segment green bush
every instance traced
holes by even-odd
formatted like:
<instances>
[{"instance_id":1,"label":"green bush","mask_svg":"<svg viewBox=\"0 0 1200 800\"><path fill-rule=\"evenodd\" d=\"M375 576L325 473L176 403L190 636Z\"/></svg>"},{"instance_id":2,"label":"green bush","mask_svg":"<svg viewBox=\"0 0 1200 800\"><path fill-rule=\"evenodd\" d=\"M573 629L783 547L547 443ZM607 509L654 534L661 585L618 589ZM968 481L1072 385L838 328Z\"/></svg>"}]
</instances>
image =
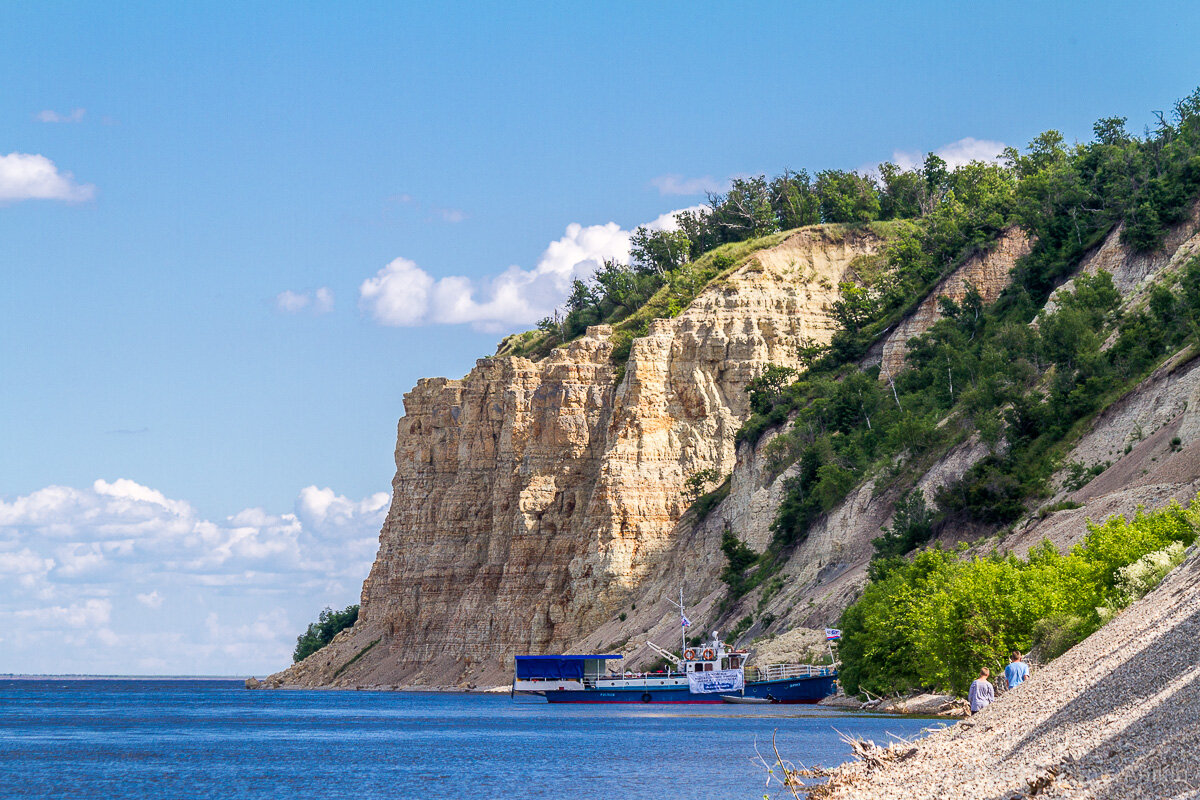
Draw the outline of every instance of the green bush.
<instances>
[{"instance_id":1,"label":"green bush","mask_svg":"<svg viewBox=\"0 0 1200 800\"><path fill-rule=\"evenodd\" d=\"M1064 612L1058 612L1038 621L1034 626L1032 637L1033 647L1043 661L1053 660L1084 639L1091 631L1091 626L1088 620L1081 616Z\"/></svg>"},{"instance_id":2,"label":"green bush","mask_svg":"<svg viewBox=\"0 0 1200 800\"><path fill-rule=\"evenodd\" d=\"M1183 548L1193 543L1200 528L1200 496L1186 510L1175 503L1151 514L1140 510L1131 521L1117 515L1100 524L1089 523L1086 538L1063 556L1048 541L1030 551L1028 559L996 555L966 560L939 548L918 553L911 561L891 561L887 570L878 570L860 598L842 616L842 682L851 695L864 688L876 694L923 689L963 691L982 666L1001 668L1010 649L1028 650L1035 642L1054 655L1074 644L1154 585L1182 556Z\"/></svg>"},{"instance_id":3,"label":"green bush","mask_svg":"<svg viewBox=\"0 0 1200 800\"><path fill-rule=\"evenodd\" d=\"M738 538L728 527L722 535L721 548L727 559L727 564L720 577L728 585L730 597L740 597L756 585L759 562L759 555Z\"/></svg>"},{"instance_id":4,"label":"green bush","mask_svg":"<svg viewBox=\"0 0 1200 800\"><path fill-rule=\"evenodd\" d=\"M341 630L353 626L358 618L359 606L355 604L336 612L327 607L321 612L316 622L310 623L305 633L298 637L296 647L293 654L293 663L298 662L326 646Z\"/></svg>"}]
</instances>

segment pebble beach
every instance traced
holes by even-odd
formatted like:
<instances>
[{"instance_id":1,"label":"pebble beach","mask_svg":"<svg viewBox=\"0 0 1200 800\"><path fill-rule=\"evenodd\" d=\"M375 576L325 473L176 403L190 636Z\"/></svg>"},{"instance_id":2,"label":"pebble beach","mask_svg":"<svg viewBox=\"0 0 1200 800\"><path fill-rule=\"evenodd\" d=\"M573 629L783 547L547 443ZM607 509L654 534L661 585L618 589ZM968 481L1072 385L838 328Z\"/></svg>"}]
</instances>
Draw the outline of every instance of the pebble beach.
<instances>
[{"instance_id":1,"label":"pebble beach","mask_svg":"<svg viewBox=\"0 0 1200 800\"><path fill-rule=\"evenodd\" d=\"M1200 800L1200 553L1193 553L1156 589L1076 647L1037 672L1025 684L1001 696L993 705L955 725L911 742L896 740L863 745L859 759L832 770L823 784L809 787L810 798L857 800L944 798L1007 800L1011 798L1169 798L1173 800Z\"/></svg>"}]
</instances>

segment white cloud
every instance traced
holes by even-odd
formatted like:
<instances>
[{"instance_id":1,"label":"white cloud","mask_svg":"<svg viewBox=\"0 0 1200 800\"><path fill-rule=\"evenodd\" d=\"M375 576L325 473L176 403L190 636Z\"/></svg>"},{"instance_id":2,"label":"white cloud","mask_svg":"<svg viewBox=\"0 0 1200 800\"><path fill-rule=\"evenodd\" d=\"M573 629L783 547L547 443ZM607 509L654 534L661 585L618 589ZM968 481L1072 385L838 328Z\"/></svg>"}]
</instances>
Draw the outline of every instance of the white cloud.
<instances>
[{"instance_id":1,"label":"white cloud","mask_svg":"<svg viewBox=\"0 0 1200 800\"><path fill-rule=\"evenodd\" d=\"M381 492L356 500L313 485L302 489L291 511L279 514L251 507L218 521L205 518L190 504L126 478L113 481L97 480L88 488L53 486L0 502L0 627L6 639L0 650L0 672L138 672L154 664L153 671L186 674L262 673L285 667L296 636L324 605L342 607L356 600L377 548L379 531L391 497Z\"/></svg>"},{"instance_id":2,"label":"white cloud","mask_svg":"<svg viewBox=\"0 0 1200 800\"><path fill-rule=\"evenodd\" d=\"M460 209L448 208L440 208L436 209L437 215L444 221L450 223L458 223L464 221L467 217L466 213Z\"/></svg>"},{"instance_id":3,"label":"white cloud","mask_svg":"<svg viewBox=\"0 0 1200 800\"><path fill-rule=\"evenodd\" d=\"M106 599L90 599L68 606L55 606L24 609L6 614L18 620L27 619L34 620L37 625L43 628L53 629L57 627L76 628L90 627L107 624L111 618L112 602ZM0 616L4 616L5 612L0 612Z\"/></svg>"},{"instance_id":4,"label":"white cloud","mask_svg":"<svg viewBox=\"0 0 1200 800\"><path fill-rule=\"evenodd\" d=\"M628 263L631 232L610 221L606 224L586 226L574 222L568 225L562 237L550 243L532 269L511 266L499 275L478 282L462 276L449 276L436 279L410 259L396 258L360 286L360 308L381 324L392 326L469 323L489 331L531 324L551 313L566 297L575 278L586 279L608 259ZM645 225L654 230L671 230L675 227L673 210ZM684 210L697 210L704 206L694 206Z\"/></svg>"},{"instance_id":5,"label":"white cloud","mask_svg":"<svg viewBox=\"0 0 1200 800\"><path fill-rule=\"evenodd\" d=\"M294 292L290 290L285 290L276 296L276 303L278 308L283 311L290 313L295 313L301 311L310 304L311 299L307 294Z\"/></svg>"},{"instance_id":6,"label":"white cloud","mask_svg":"<svg viewBox=\"0 0 1200 800\"><path fill-rule=\"evenodd\" d=\"M684 196L697 195L708 193L720 193L728 190L730 183L729 179L719 180L709 176L687 178L678 174L666 174L653 178L650 182L659 191L660 195L680 195Z\"/></svg>"},{"instance_id":7,"label":"white cloud","mask_svg":"<svg viewBox=\"0 0 1200 800\"><path fill-rule=\"evenodd\" d=\"M392 326L410 326L422 324L428 310L430 293L434 283L433 278L412 261L404 258L396 258L371 278L364 281L360 287L360 306L382 324Z\"/></svg>"},{"instance_id":8,"label":"white cloud","mask_svg":"<svg viewBox=\"0 0 1200 800\"><path fill-rule=\"evenodd\" d=\"M92 184L77 184L71 172L60 172L53 161L41 155L14 152L0 158L0 203L32 199L49 199L79 202L91 199L96 191Z\"/></svg>"},{"instance_id":9,"label":"white cloud","mask_svg":"<svg viewBox=\"0 0 1200 800\"><path fill-rule=\"evenodd\" d=\"M276 296L276 308L286 313L298 313L309 308L313 314L320 315L332 311L334 304L334 296L332 290L327 287L321 287L313 292L295 292L287 289Z\"/></svg>"},{"instance_id":10,"label":"white cloud","mask_svg":"<svg viewBox=\"0 0 1200 800\"><path fill-rule=\"evenodd\" d=\"M66 114L61 114L52 110L44 110L35 115L35 119L41 122L52 123L76 123L81 122L87 112L84 108L77 108Z\"/></svg>"},{"instance_id":11,"label":"white cloud","mask_svg":"<svg viewBox=\"0 0 1200 800\"><path fill-rule=\"evenodd\" d=\"M950 170L974 161L997 162L1006 145L1001 142L967 137L938 147L933 152L945 161ZM918 169L924 164L925 153L902 151L894 151L892 161L904 170Z\"/></svg>"},{"instance_id":12,"label":"white cloud","mask_svg":"<svg viewBox=\"0 0 1200 800\"><path fill-rule=\"evenodd\" d=\"M334 304L334 296L332 291L327 287L320 287L314 293L313 314L324 314L332 311Z\"/></svg>"}]
</instances>

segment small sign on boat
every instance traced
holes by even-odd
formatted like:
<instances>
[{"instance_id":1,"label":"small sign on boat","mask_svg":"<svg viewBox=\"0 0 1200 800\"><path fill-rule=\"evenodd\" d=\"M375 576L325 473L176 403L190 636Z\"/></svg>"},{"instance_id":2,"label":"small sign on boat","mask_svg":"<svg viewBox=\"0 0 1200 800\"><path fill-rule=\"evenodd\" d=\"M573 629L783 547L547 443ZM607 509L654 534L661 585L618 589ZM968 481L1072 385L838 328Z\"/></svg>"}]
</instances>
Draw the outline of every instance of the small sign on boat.
<instances>
[{"instance_id":1,"label":"small sign on boat","mask_svg":"<svg viewBox=\"0 0 1200 800\"><path fill-rule=\"evenodd\" d=\"M702 672L695 672L687 674L689 691L693 694L724 693L740 691L744 688L744 674L742 669L727 669Z\"/></svg>"}]
</instances>

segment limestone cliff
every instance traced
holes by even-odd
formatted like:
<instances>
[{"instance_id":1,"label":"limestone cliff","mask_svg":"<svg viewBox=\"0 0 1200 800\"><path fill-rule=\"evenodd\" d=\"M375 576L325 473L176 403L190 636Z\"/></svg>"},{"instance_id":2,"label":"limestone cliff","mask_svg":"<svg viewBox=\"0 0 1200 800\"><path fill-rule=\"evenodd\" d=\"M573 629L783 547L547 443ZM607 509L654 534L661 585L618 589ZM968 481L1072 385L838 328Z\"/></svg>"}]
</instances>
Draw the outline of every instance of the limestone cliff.
<instances>
[{"instance_id":1,"label":"limestone cliff","mask_svg":"<svg viewBox=\"0 0 1200 800\"><path fill-rule=\"evenodd\" d=\"M566 649L608 623L641 592L680 566L678 546L696 533L678 523L688 507L682 491L688 475L709 467L727 475L737 460L733 437L750 412L744 387L769 363L795 367L802 339L828 342L835 326L828 310L856 258L875 253L884 242L871 231L814 228L802 230L754 256L704 290L678 318L653 321L647 335L634 341L622 382L615 387L608 327L593 326L583 338L537 362L515 357L483 358L463 380L424 379L405 398L405 414L398 426L393 502L381 534L379 554L363 589L359 623L314 657L279 676L277 682L350 684L453 683L499 676L516 653ZM714 589L721 554L709 541L702 546L715 563L694 565L689 582Z\"/></svg>"},{"instance_id":2,"label":"limestone cliff","mask_svg":"<svg viewBox=\"0 0 1200 800\"><path fill-rule=\"evenodd\" d=\"M505 682L515 652L617 650L637 664L653 660L643 642L678 643L678 618L667 600L686 584L693 617L705 624L756 615L747 636L832 623L863 585L872 541L889 522L898 488L872 477L814 524L782 570L783 587L764 599L762 587L717 613L725 588L718 576L726 561L718 545L727 526L758 551L765 548L790 469L777 474L766 455L773 431L753 446L735 447L734 435L749 413L744 386L768 363L794 366L801 339L829 340L834 326L828 309L857 258L877 252L884 243L867 230L842 236L819 228L803 230L754 256L708 288L677 318L657 321L633 345L623 380L616 387L609 328L599 326L538 362L512 357L484 359L462 380L423 380L405 398L405 414L398 427L393 503L380 538L380 552L363 590L360 622L322 651L268 681L269 685L444 685ZM1066 546L1086 532L1083 521L1194 493L1200 486L1200 416L1200 362L1184 354L1106 410L1063 461L1114 463L1086 488L1057 496L1082 504L1078 510L1028 516L1007 540L986 539L981 548L1023 549L1047 536ZM991 252L973 259L939 286L876 352L889 364L902 364L902 344L936 320L936 295L962 293L968 279L990 300L1007 282L1007 270L1027 245L1011 233ZM1142 288L1200 249L1195 216L1172 233L1164 250L1152 255L1133 254L1114 231L1082 267L1112 270L1130 305L1140 302ZM731 477L729 494L704 520L686 513L683 485L688 476L709 466ZM970 436L928 465L918 483L927 493L959 477L990 450ZM945 533L948 541L992 533L954 529Z\"/></svg>"}]
</instances>

